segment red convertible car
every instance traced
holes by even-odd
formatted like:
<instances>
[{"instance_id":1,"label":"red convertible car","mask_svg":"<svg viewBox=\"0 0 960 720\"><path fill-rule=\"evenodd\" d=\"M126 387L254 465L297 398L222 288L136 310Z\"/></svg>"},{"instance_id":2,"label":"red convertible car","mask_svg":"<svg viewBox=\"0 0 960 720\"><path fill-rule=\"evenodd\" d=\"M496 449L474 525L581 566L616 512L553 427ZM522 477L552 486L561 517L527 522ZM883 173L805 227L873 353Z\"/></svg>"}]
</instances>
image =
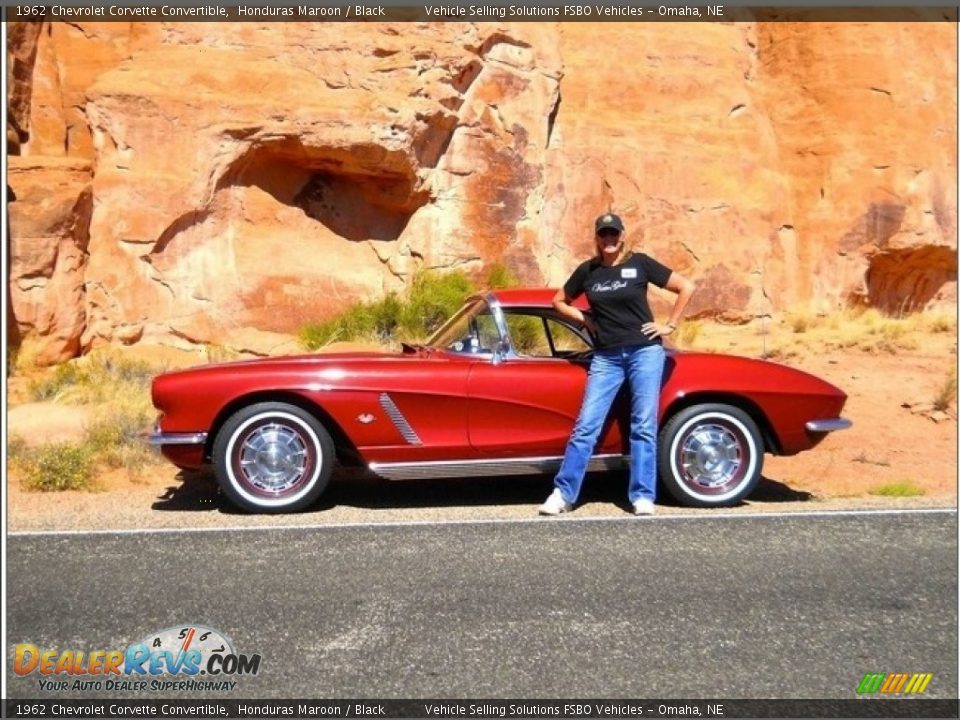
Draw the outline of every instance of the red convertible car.
<instances>
[{"instance_id":1,"label":"red convertible car","mask_svg":"<svg viewBox=\"0 0 960 720\"><path fill-rule=\"evenodd\" d=\"M161 414L150 440L170 461L187 470L211 463L223 492L236 505L253 512L290 512L310 506L324 492L336 462L365 466L385 479L402 479L546 473L557 470L581 401L591 351L591 338L556 313L551 304L554 290L497 290L472 298L423 345L404 345L402 352L303 355L210 365L161 375L153 380L152 401ZM668 351L660 400L659 473L663 486L680 504L705 507L733 505L748 496L760 479L764 453L791 455L814 447L830 432L850 426L840 415L847 396L834 386L807 373L770 362L726 355ZM589 469L615 469L629 462L626 404L618 403L605 425Z\"/></svg>"}]
</instances>

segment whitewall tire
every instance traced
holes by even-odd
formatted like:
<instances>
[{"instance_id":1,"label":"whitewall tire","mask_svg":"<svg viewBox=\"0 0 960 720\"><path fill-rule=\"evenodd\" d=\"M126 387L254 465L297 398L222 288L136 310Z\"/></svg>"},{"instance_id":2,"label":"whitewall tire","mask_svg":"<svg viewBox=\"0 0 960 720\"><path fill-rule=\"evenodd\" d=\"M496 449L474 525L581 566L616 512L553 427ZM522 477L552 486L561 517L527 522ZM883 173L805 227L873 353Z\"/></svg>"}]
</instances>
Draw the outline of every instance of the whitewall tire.
<instances>
[{"instance_id":1,"label":"whitewall tire","mask_svg":"<svg viewBox=\"0 0 960 720\"><path fill-rule=\"evenodd\" d=\"M239 410L228 419L217 434L212 453L216 478L223 492L234 504L249 512L270 513L292 512L303 509L316 501L328 485L335 461L334 444L329 434L315 417L297 406L279 402L266 402L252 405Z\"/></svg>"},{"instance_id":2,"label":"whitewall tire","mask_svg":"<svg viewBox=\"0 0 960 720\"><path fill-rule=\"evenodd\" d=\"M659 474L665 488L682 505L701 507L728 506L737 504L753 491L761 477L764 447L757 425L747 413L731 405L710 403L692 406L680 411L666 422L660 432L658 454Z\"/></svg>"}]
</instances>

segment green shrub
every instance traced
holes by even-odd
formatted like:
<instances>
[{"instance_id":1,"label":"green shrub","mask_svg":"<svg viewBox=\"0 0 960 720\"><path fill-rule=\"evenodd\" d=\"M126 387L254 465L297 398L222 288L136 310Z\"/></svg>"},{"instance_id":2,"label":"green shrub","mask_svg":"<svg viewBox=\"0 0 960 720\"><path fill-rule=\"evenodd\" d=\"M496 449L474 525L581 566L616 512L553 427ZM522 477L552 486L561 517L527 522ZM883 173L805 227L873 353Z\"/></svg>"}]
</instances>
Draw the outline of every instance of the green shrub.
<instances>
[{"instance_id":1,"label":"green shrub","mask_svg":"<svg viewBox=\"0 0 960 720\"><path fill-rule=\"evenodd\" d=\"M306 325L299 333L301 342L307 349L315 350L334 342L362 339L368 339L383 343L394 334L400 323L400 302L393 293L378 301L355 305L338 317L322 323Z\"/></svg>"},{"instance_id":2,"label":"green shrub","mask_svg":"<svg viewBox=\"0 0 960 720\"><path fill-rule=\"evenodd\" d=\"M90 448L72 443L49 443L28 451L20 459L18 466L22 474L24 486L30 489L42 491L56 491L72 489L89 489L95 465Z\"/></svg>"},{"instance_id":3,"label":"green shrub","mask_svg":"<svg viewBox=\"0 0 960 720\"><path fill-rule=\"evenodd\" d=\"M96 463L111 468L124 468L135 474L147 464L156 464L160 459L143 440L142 434L149 426L155 413L148 407L122 404L110 408L109 414L86 429L83 445L88 448Z\"/></svg>"},{"instance_id":4,"label":"green shrub","mask_svg":"<svg viewBox=\"0 0 960 720\"><path fill-rule=\"evenodd\" d=\"M400 330L415 339L421 339L431 334L459 309L467 297L476 292L476 287L461 270L443 274L429 273L419 273L414 277L406 303L402 304L400 324Z\"/></svg>"},{"instance_id":5,"label":"green shrub","mask_svg":"<svg viewBox=\"0 0 960 720\"><path fill-rule=\"evenodd\" d=\"M466 273L457 269L449 272L421 271L415 274L407 290L401 295L391 293L380 299L355 305L336 318L320 323L308 324L301 329L299 336L302 345L309 350L316 350L334 342L358 340L387 343L395 339L418 341L429 337L453 314L459 309L467 298L477 292L478 288ZM498 263L489 267L485 287L502 288L517 285L517 279L507 267Z\"/></svg>"},{"instance_id":6,"label":"green shrub","mask_svg":"<svg viewBox=\"0 0 960 720\"><path fill-rule=\"evenodd\" d=\"M869 491L871 495L890 497L911 497L922 496L926 494L925 490L912 481L906 479L905 481L889 483L872 489Z\"/></svg>"},{"instance_id":7,"label":"green shrub","mask_svg":"<svg viewBox=\"0 0 960 720\"><path fill-rule=\"evenodd\" d=\"M8 443L8 457L12 466L18 469L25 488L42 491L54 491L72 489L92 489L95 473L103 469L123 468L134 478L147 466L161 463L160 459L143 440L142 434L149 426L154 414L148 403L133 403L125 401L108 407L108 414L86 429L83 440L79 442L45 443L31 449L21 437L13 436Z\"/></svg>"},{"instance_id":8,"label":"green shrub","mask_svg":"<svg viewBox=\"0 0 960 720\"><path fill-rule=\"evenodd\" d=\"M8 456L21 475L25 487L45 491L88 488L97 470L108 468L125 468L134 475L145 465L159 460L142 439L140 434L149 427L155 415L151 402L149 387L154 375L162 370L146 361L100 353L59 365L30 386L34 400L55 400L66 403L96 406L96 421L87 428L82 441L67 443L47 443L30 449L21 439L11 438L8 448Z\"/></svg>"},{"instance_id":9,"label":"green shrub","mask_svg":"<svg viewBox=\"0 0 960 720\"><path fill-rule=\"evenodd\" d=\"M931 332L938 333L955 332L957 325L955 316L940 312L930 311L925 315L925 320Z\"/></svg>"},{"instance_id":10,"label":"green shrub","mask_svg":"<svg viewBox=\"0 0 960 720\"><path fill-rule=\"evenodd\" d=\"M13 434L8 437L7 448L7 458L10 463L16 464L24 458L29 450L26 440L20 435Z\"/></svg>"},{"instance_id":11,"label":"green shrub","mask_svg":"<svg viewBox=\"0 0 960 720\"><path fill-rule=\"evenodd\" d=\"M495 263L489 267L487 277L487 287L493 289L500 289L514 287L519 284L517 277L503 263Z\"/></svg>"},{"instance_id":12,"label":"green shrub","mask_svg":"<svg viewBox=\"0 0 960 720\"><path fill-rule=\"evenodd\" d=\"M35 401L43 401L56 399L67 390L82 382L83 375L75 362L69 362L56 366L51 375L31 382L30 387L31 395Z\"/></svg>"},{"instance_id":13,"label":"green shrub","mask_svg":"<svg viewBox=\"0 0 960 720\"><path fill-rule=\"evenodd\" d=\"M325 322L305 326L300 332L301 343L308 349L315 350L337 341L364 340L386 343L398 335L411 340L421 339L431 334L475 291L475 287L463 272L457 271L443 274L425 271L416 274L404 297L391 293L378 300L355 305L338 317Z\"/></svg>"},{"instance_id":14,"label":"green shrub","mask_svg":"<svg viewBox=\"0 0 960 720\"><path fill-rule=\"evenodd\" d=\"M157 373L157 368L145 361L129 358L119 358L108 355L96 355L91 357L93 368L92 373L95 378L111 379L118 382L131 384L140 387L149 387L153 378Z\"/></svg>"},{"instance_id":15,"label":"green shrub","mask_svg":"<svg viewBox=\"0 0 960 720\"><path fill-rule=\"evenodd\" d=\"M96 403L115 399L119 395L147 392L153 377L163 369L142 360L116 357L105 353L99 353L58 365L43 378L32 382L30 386L31 395L35 401L58 400L75 404Z\"/></svg>"}]
</instances>

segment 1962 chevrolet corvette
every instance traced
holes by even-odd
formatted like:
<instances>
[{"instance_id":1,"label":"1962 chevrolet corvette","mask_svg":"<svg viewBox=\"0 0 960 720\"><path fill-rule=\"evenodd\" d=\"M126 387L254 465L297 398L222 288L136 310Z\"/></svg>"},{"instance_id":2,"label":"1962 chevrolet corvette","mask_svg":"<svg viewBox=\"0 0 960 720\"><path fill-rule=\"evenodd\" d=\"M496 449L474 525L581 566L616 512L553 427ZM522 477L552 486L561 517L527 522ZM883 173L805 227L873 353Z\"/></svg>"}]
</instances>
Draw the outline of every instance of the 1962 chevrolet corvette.
<instances>
[{"instance_id":1,"label":"1962 chevrolet corvette","mask_svg":"<svg viewBox=\"0 0 960 720\"><path fill-rule=\"evenodd\" d=\"M307 507L325 491L336 463L363 465L386 479L402 479L546 473L557 469L579 408L591 352L591 338L558 315L550 305L554 290L497 290L472 298L423 345L404 345L401 353L358 353L280 357L206 366L160 375L153 381L152 398L161 415L150 439L172 463L189 470L211 462L223 493L238 506L252 512L291 512ZM830 432L850 426L840 415L847 396L834 386L807 373L770 362L718 354L668 351L660 400L659 473L663 486L680 504L705 507L733 505L749 495L760 479L764 453L791 455L814 447ZM629 463L627 405L619 401L606 422L589 469L615 469Z\"/></svg>"}]
</instances>

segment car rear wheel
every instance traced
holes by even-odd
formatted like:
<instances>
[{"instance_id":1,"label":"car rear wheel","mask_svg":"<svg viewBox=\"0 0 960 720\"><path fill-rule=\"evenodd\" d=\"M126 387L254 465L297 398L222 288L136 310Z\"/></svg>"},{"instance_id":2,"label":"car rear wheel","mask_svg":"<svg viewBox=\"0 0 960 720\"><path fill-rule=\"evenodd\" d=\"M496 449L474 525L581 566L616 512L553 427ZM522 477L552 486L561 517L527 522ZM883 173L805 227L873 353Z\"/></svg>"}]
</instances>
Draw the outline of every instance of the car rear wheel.
<instances>
[{"instance_id":1,"label":"car rear wheel","mask_svg":"<svg viewBox=\"0 0 960 720\"><path fill-rule=\"evenodd\" d=\"M757 426L748 414L738 408L724 404L700 404L683 409L667 421L660 432L658 459L660 477L666 489L681 505L705 507L734 505L747 496L756 486L761 476L764 446Z\"/></svg>"},{"instance_id":2,"label":"car rear wheel","mask_svg":"<svg viewBox=\"0 0 960 720\"><path fill-rule=\"evenodd\" d=\"M267 402L249 406L238 411L227 420L217 435L213 448L213 458L216 477L223 492L236 505L249 512L276 513L297 511L310 505L323 493L329 482L335 459L334 444L329 434L315 417L297 406L278 402Z\"/></svg>"}]
</instances>

